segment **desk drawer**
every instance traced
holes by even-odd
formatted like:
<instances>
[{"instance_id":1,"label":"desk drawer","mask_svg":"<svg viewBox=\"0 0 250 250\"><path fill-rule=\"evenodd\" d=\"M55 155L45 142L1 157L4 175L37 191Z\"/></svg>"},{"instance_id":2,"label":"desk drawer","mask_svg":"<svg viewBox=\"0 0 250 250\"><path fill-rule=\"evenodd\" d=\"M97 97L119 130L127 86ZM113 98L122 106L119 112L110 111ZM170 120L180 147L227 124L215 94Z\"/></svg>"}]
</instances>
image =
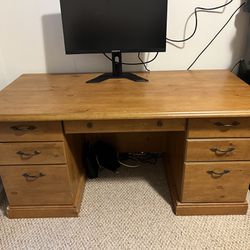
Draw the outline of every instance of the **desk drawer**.
<instances>
[{"instance_id":1,"label":"desk drawer","mask_svg":"<svg viewBox=\"0 0 250 250\"><path fill-rule=\"evenodd\" d=\"M216 119L190 119L188 122L188 138L207 138L230 137L250 137L250 118L220 118Z\"/></svg>"},{"instance_id":2,"label":"desk drawer","mask_svg":"<svg viewBox=\"0 0 250 250\"><path fill-rule=\"evenodd\" d=\"M4 122L0 123L0 142L5 142L28 141L63 141L63 137L62 126L60 122L14 122L16 123L10 122Z\"/></svg>"},{"instance_id":3,"label":"desk drawer","mask_svg":"<svg viewBox=\"0 0 250 250\"><path fill-rule=\"evenodd\" d=\"M65 155L64 150L64 146L63 142L49 142L31 143L0 143L0 165L7 165L40 164L61 164L66 163Z\"/></svg>"},{"instance_id":4,"label":"desk drawer","mask_svg":"<svg viewBox=\"0 0 250 250\"><path fill-rule=\"evenodd\" d=\"M250 137L245 139L189 139L187 141L187 148L186 161L221 161L244 160L250 160Z\"/></svg>"},{"instance_id":5,"label":"desk drawer","mask_svg":"<svg viewBox=\"0 0 250 250\"><path fill-rule=\"evenodd\" d=\"M185 131L185 119L155 119L153 120L116 120L108 121L110 120L96 121L68 121L64 122L65 133L71 134L76 133L101 133L124 132L138 132L149 131L147 132L154 131Z\"/></svg>"},{"instance_id":6,"label":"desk drawer","mask_svg":"<svg viewBox=\"0 0 250 250\"><path fill-rule=\"evenodd\" d=\"M48 165L44 166L0 166L0 173L3 183L8 200L10 205L41 205L64 204L72 204L73 200L70 184L69 178L68 169L66 165L53 165L51 166Z\"/></svg>"},{"instance_id":7,"label":"desk drawer","mask_svg":"<svg viewBox=\"0 0 250 250\"><path fill-rule=\"evenodd\" d=\"M211 163L208 162L204 163L185 163L184 174L185 178L183 183L182 202L244 202L246 198L249 182L250 184L250 162L237 162Z\"/></svg>"}]
</instances>

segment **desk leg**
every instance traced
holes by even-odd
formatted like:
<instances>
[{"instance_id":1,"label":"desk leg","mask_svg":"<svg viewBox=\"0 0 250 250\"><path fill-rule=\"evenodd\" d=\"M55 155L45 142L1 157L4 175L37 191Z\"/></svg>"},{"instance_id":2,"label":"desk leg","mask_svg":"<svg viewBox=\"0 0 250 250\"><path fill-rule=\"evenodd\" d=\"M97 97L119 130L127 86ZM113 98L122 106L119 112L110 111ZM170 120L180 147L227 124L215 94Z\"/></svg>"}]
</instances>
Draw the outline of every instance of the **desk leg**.
<instances>
[{"instance_id":1,"label":"desk leg","mask_svg":"<svg viewBox=\"0 0 250 250\"><path fill-rule=\"evenodd\" d=\"M184 175L184 170L185 148L185 132L179 132L177 133L171 133L167 134L166 139L166 150L165 165L168 184L172 200L172 206L173 210L176 215L238 215L242 215L247 213L248 206L248 202L230 203L207 203L193 202L195 203L180 202L182 195Z\"/></svg>"},{"instance_id":2,"label":"desk leg","mask_svg":"<svg viewBox=\"0 0 250 250\"><path fill-rule=\"evenodd\" d=\"M82 177L79 181L77 191L74 202L72 205L60 205L48 206L44 205L40 206L8 206L8 207L6 211L7 216L11 219L20 218L45 218L66 217L78 217L79 211L80 213L80 208L83 191L84 190L85 182L84 178Z\"/></svg>"},{"instance_id":3,"label":"desk leg","mask_svg":"<svg viewBox=\"0 0 250 250\"><path fill-rule=\"evenodd\" d=\"M55 217L77 217L79 213L80 209L81 201L85 185L86 180L85 173L81 158L82 154L82 141L80 136L76 135L67 135L64 139L64 143L65 153L67 161L67 171L70 184L70 191L72 195L72 203L63 203L51 205L47 204L36 205L31 203L32 204L18 205L10 204L7 208L6 213L9 218L32 218ZM53 190L50 191L53 192Z\"/></svg>"}]
</instances>

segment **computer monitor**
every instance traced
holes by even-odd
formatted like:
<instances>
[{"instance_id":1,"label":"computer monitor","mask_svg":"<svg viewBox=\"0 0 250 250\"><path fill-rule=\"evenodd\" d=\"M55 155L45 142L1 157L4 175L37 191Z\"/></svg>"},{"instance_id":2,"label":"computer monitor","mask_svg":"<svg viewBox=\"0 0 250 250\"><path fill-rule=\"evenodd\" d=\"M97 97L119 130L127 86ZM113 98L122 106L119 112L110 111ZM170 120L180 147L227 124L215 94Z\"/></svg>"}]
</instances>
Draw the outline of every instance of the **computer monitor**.
<instances>
[{"instance_id":1,"label":"computer monitor","mask_svg":"<svg viewBox=\"0 0 250 250\"><path fill-rule=\"evenodd\" d=\"M146 81L138 76L128 73L122 73L122 62L121 53L126 52L162 52L166 51L166 31L167 9L167 0L60 0L63 26L65 47L66 54L108 53L112 53L113 72L101 76L88 82L98 82L113 77L125 77L135 81Z\"/></svg>"}]
</instances>

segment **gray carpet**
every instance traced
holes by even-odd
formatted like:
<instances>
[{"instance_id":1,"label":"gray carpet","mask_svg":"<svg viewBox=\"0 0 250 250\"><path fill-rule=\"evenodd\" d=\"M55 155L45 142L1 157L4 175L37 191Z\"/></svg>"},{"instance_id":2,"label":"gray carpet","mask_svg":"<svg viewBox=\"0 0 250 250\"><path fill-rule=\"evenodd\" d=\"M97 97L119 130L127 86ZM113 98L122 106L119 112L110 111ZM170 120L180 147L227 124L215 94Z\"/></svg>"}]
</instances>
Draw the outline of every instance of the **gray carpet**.
<instances>
[{"instance_id":1,"label":"gray carpet","mask_svg":"<svg viewBox=\"0 0 250 250\"><path fill-rule=\"evenodd\" d=\"M176 217L171 210L169 195L162 165L153 166L145 166L135 169L121 168L116 175L106 170L102 171L100 178L87 182L86 189L79 218L39 219L29 219L9 220L0 212L0 248L5 250L12 249L106 249L110 250L127 249L244 249L250 249L250 212L245 216L208 216Z\"/></svg>"}]
</instances>

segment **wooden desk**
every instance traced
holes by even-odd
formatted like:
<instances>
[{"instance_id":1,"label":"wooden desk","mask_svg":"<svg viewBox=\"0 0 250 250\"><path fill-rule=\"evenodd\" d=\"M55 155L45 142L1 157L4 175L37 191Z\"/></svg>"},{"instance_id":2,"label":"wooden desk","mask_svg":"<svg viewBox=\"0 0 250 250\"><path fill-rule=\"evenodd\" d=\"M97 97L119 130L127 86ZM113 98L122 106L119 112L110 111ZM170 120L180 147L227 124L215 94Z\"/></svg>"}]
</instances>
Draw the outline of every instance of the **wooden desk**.
<instances>
[{"instance_id":1,"label":"wooden desk","mask_svg":"<svg viewBox=\"0 0 250 250\"><path fill-rule=\"evenodd\" d=\"M250 87L228 71L216 70L218 71L182 71L141 73L140 75L149 79L149 83L134 83L123 79L109 80L101 84L85 84L86 81L96 76L95 74L31 74L22 76L0 92L0 173L9 203L7 214L9 218L37 217L77 216L85 183L84 164L80 161L84 139L93 140L100 137L105 138L115 144L120 151L163 151L166 156L166 170L175 213L180 215L231 214L245 214L247 210L246 196L250 179Z\"/></svg>"}]
</instances>

